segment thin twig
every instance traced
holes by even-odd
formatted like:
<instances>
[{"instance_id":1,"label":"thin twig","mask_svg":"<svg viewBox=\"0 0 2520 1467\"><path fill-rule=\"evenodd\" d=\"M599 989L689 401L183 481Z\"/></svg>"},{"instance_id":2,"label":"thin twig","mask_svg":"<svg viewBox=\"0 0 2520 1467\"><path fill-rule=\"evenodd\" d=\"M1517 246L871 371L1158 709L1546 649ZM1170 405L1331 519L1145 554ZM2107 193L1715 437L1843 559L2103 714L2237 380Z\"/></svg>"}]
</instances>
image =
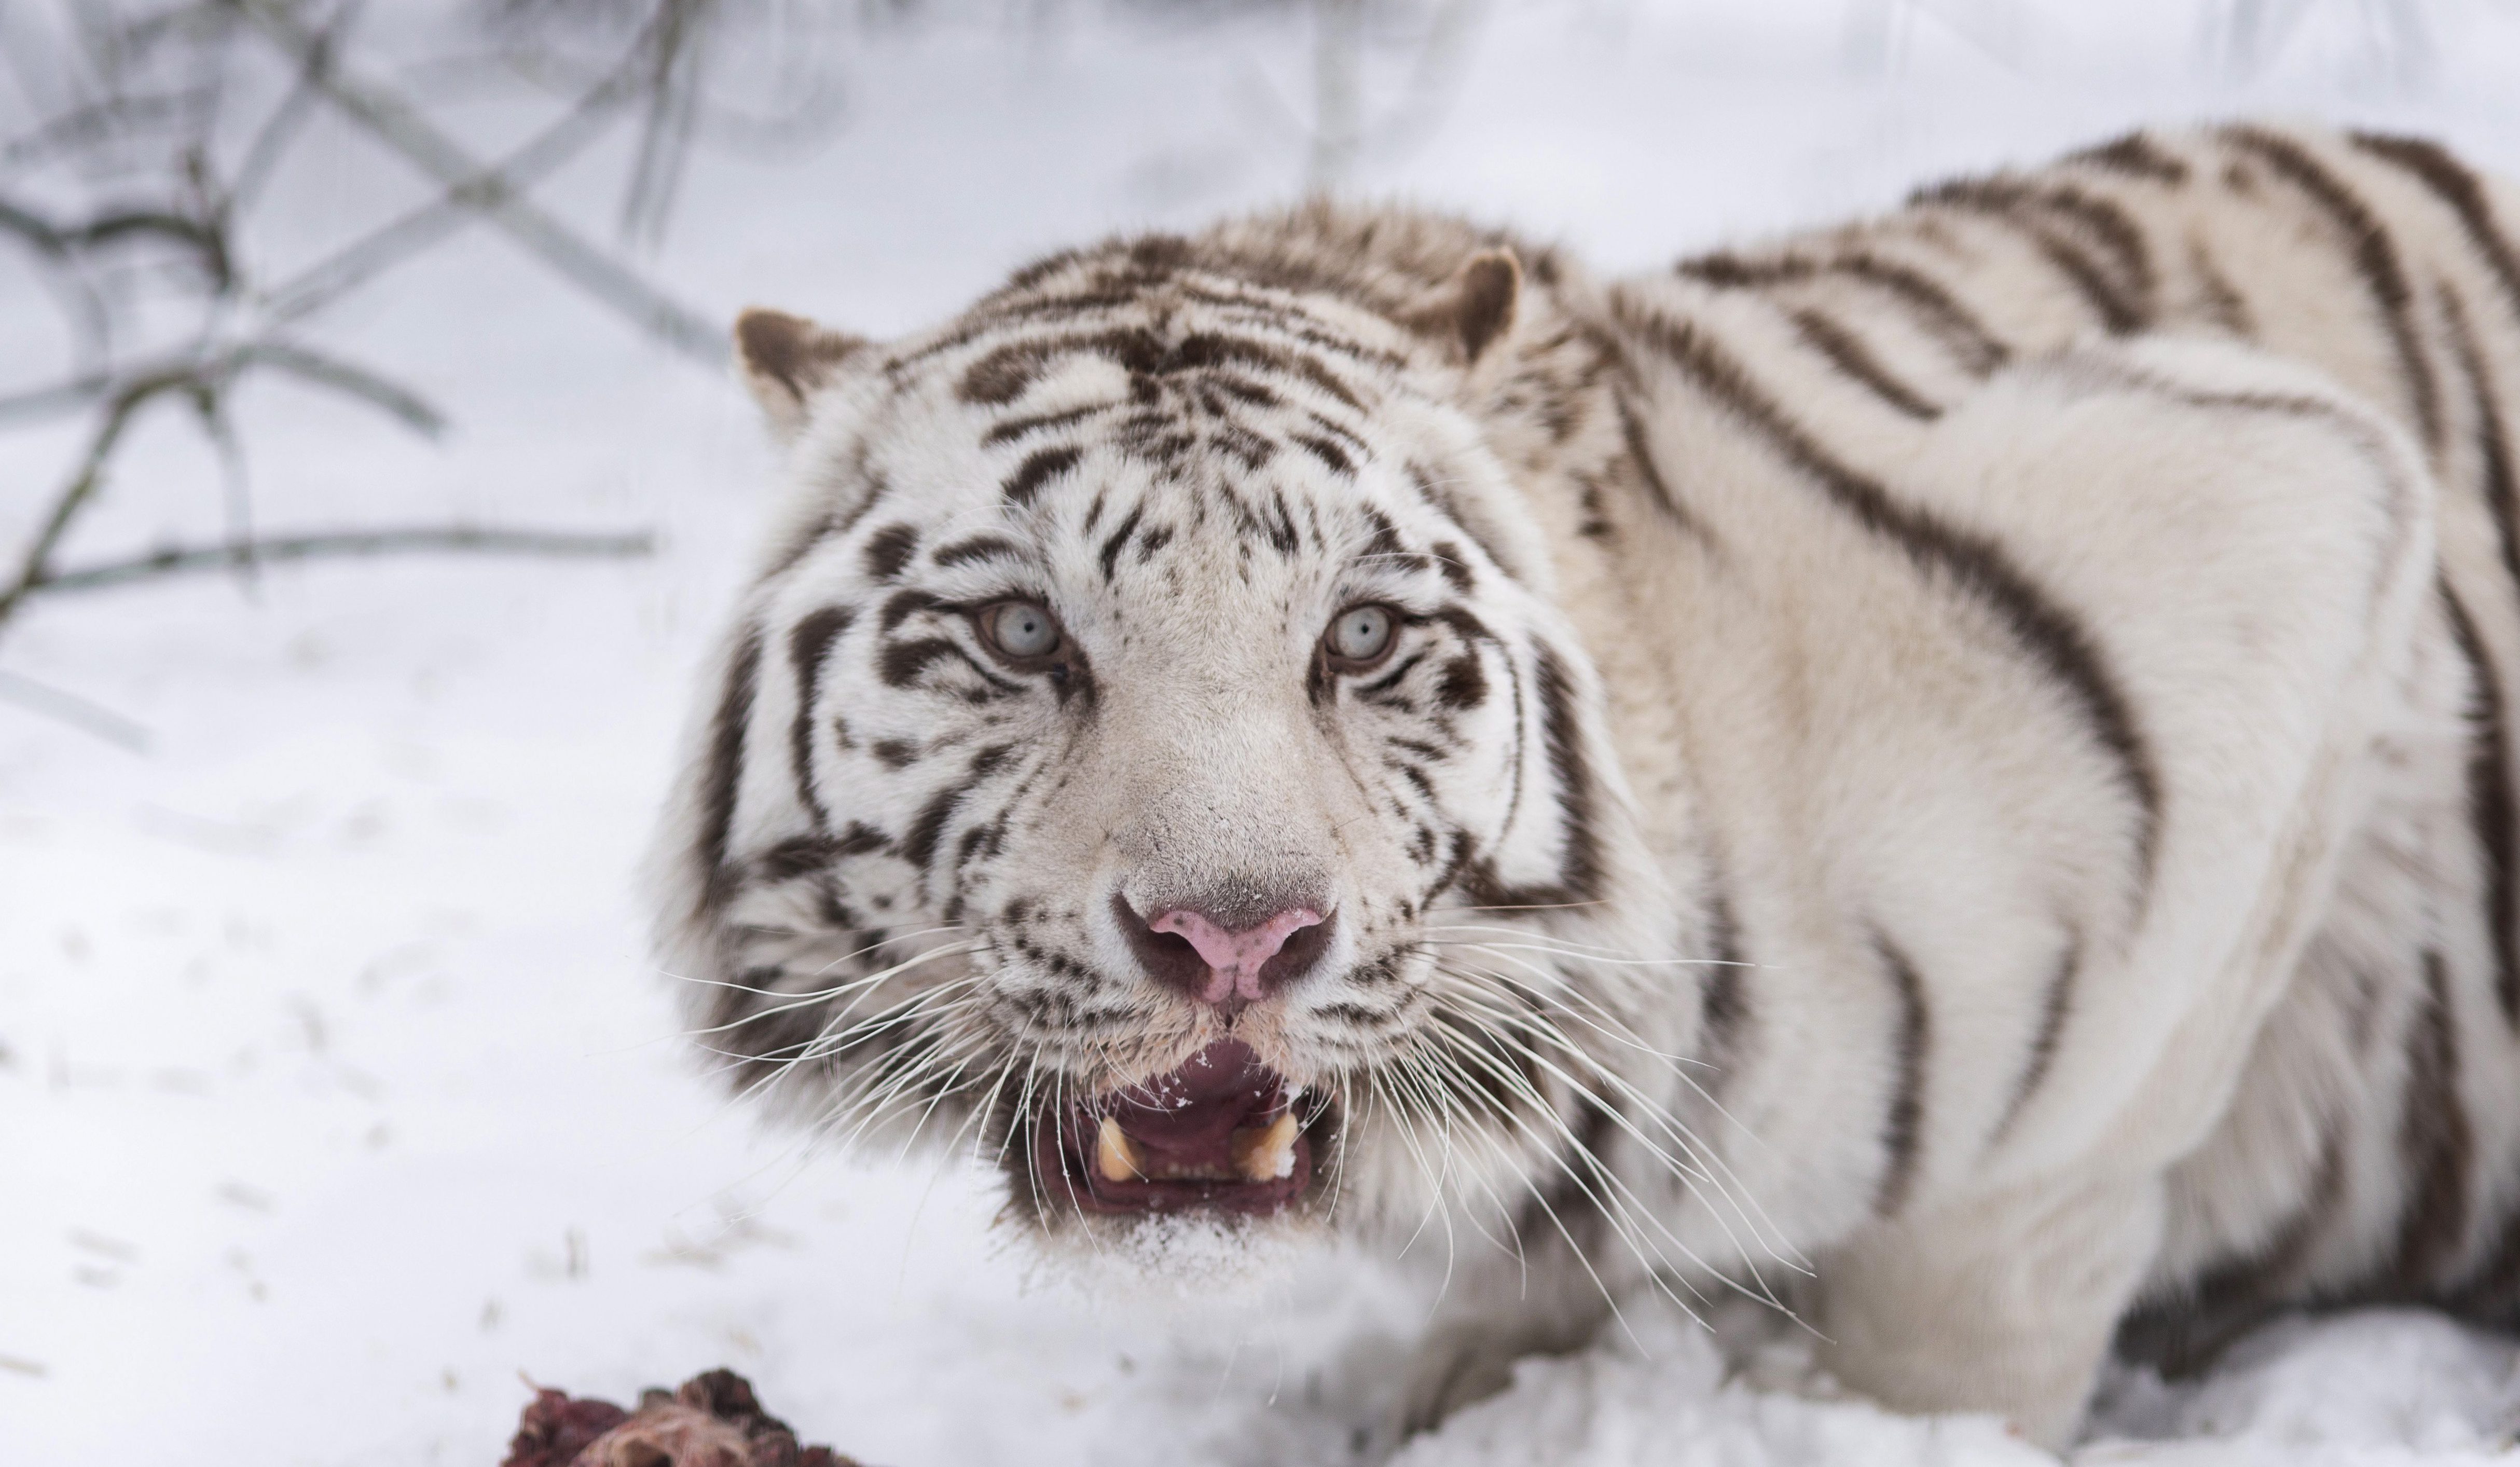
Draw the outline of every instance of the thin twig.
<instances>
[{"instance_id":1,"label":"thin twig","mask_svg":"<svg viewBox=\"0 0 2520 1467\"><path fill-rule=\"evenodd\" d=\"M214 375L248 365L261 364L368 401L425 436L435 436L447 426L443 413L417 393L370 370L295 343L270 340L248 343L203 359L187 355L158 359L122 374L95 370L35 390L0 398L0 424L74 408L112 396L122 385L167 374Z\"/></svg>"},{"instance_id":2,"label":"thin twig","mask_svg":"<svg viewBox=\"0 0 2520 1467\"><path fill-rule=\"evenodd\" d=\"M294 61L328 99L381 141L497 225L555 269L666 344L713 366L725 362L727 347L722 331L589 243L495 174L399 96L378 84L356 77L338 64L320 69L313 68L318 40L279 0L226 0Z\"/></svg>"},{"instance_id":3,"label":"thin twig","mask_svg":"<svg viewBox=\"0 0 2520 1467\"><path fill-rule=\"evenodd\" d=\"M257 199L319 96L313 79L329 69L343 37L361 8L360 0L346 0L318 33L309 58L294 76L287 94L256 132L227 187L227 201L232 207L248 206Z\"/></svg>"},{"instance_id":4,"label":"thin twig","mask_svg":"<svg viewBox=\"0 0 2520 1467\"><path fill-rule=\"evenodd\" d=\"M21 674L0 670L0 700L58 719L135 754L147 754L152 736L146 727L85 698Z\"/></svg>"},{"instance_id":5,"label":"thin twig","mask_svg":"<svg viewBox=\"0 0 2520 1467\"><path fill-rule=\"evenodd\" d=\"M264 341L246 344L233 351L235 366L261 365L368 402L422 436L432 438L445 431L445 415L415 391L359 365L296 343Z\"/></svg>"},{"instance_id":6,"label":"thin twig","mask_svg":"<svg viewBox=\"0 0 2520 1467\"><path fill-rule=\"evenodd\" d=\"M242 563L267 565L324 558L362 558L427 552L526 556L568 559L615 559L643 557L654 552L653 535L647 531L597 533L491 527L456 525L324 532L189 547L166 547L140 556L82 567L47 575L31 592L45 594L100 589L164 575L227 569Z\"/></svg>"},{"instance_id":7,"label":"thin twig","mask_svg":"<svg viewBox=\"0 0 2520 1467\"><path fill-rule=\"evenodd\" d=\"M660 241L689 151L698 109L699 51L707 35L705 12L711 0L663 0L655 16L657 23L648 83L649 105L622 207L618 230L625 243L654 245Z\"/></svg>"},{"instance_id":8,"label":"thin twig","mask_svg":"<svg viewBox=\"0 0 2520 1467\"><path fill-rule=\"evenodd\" d=\"M201 391L193 398L202 429L213 447L219 465L226 536L230 543L251 547L255 541L249 481L243 448L227 409L227 396L223 391ZM234 564L249 595L258 583L258 564L248 552Z\"/></svg>"}]
</instances>

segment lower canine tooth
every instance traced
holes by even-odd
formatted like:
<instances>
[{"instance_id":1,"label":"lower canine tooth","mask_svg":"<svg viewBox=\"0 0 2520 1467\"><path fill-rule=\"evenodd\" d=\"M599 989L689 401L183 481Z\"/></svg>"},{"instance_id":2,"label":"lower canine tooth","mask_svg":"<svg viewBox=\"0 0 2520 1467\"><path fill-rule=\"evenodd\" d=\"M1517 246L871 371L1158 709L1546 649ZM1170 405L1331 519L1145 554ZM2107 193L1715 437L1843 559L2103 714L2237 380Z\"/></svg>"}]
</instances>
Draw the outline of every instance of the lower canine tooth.
<instances>
[{"instance_id":1,"label":"lower canine tooth","mask_svg":"<svg viewBox=\"0 0 2520 1467\"><path fill-rule=\"evenodd\" d=\"M1247 1180L1257 1182L1283 1179L1293 1171L1293 1145L1301 1126L1290 1110L1282 1114L1265 1128L1238 1130L1232 1136L1232 1148L1237 1170Z\"/></svg>"},{"instance_id":2,"label":"lower canine tooth","mask_svg":"<svg viewBox=\"0 0 2520 1467\"><path fill-rule=\"evenodd\" d=\"M1143 1156L1139 1147L1123 1130L1114 1118L1104 1117L1100 1123L1097 1145L1097 1167L1104 1179L1114 1182L1122 1182L1143 1179L1145 1172Z\"/></svg>"}]
</instances>

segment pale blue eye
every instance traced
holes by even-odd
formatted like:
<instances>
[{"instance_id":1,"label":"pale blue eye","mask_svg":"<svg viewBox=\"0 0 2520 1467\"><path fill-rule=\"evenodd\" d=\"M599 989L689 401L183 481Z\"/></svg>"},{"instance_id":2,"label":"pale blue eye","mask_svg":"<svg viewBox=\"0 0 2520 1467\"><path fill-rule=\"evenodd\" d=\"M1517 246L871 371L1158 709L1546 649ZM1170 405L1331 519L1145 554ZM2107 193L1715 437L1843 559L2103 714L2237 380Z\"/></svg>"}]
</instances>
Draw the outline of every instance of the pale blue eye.
<instances>
[{"instance_id":1,"label":"pale blue eye","mask_svg":"<svg viewBox=\"0 0 2520 1467\"><path fill-rule=\"evenodd\" d=\"M1007 602L991 609L987 616L987 631L998 649L1010 658L1028 659L1046 656L1057 649L1060 641L1059 627L1045 608L1026 602Z\"/></svg>"},{"instance_id":2,"label":"pale blue eye","mask_svg":"<svg viewBox=\"0 0 2520 1467\"><path fill-rule=\"evenodd\" d=\"M1335 658L1352 663L1370 663L1379 658L1391 644L1395 629L1393 618L1386 608L1373 605L1362 605L1345 610L1332 623L1327 638L1328 649Z\"/></svg>"}]
</instances>

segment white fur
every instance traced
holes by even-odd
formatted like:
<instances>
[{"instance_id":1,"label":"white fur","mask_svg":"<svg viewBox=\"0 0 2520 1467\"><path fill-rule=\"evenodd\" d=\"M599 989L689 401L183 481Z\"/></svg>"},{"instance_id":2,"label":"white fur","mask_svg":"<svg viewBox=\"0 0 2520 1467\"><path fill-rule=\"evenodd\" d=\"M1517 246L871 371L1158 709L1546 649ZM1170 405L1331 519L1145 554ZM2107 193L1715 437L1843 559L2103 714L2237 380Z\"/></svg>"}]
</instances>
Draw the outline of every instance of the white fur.
<instances>
[{"instance_id":1,"label":"white fur","mask_svg":"<svg viewBox=\"0 0 2520 1467\"><path fill-rule=\"evenodd\" d=\"M1108 354L1060 355L1005 400L975 404L965 378L1031 328L976 322L850 360L810 401L774 546L839 523L799 558L775 559L742 613L763 650L726 842L731 895L705 897L710 727L660 848L665 946L691 971L792 994L854 961L800 881L823 883L902 933L886 960L939 954L877 990L997 1088L892 1106L845 1054L765 1078L825 1123L1000 1147L991 1106L1104 1087L1170 1068L1224 1029L1139 977L1104 897L1232 878L1318 880L1348 919L1323 974L1237 1022L1271 1064L1344 1107L1336 1182L1303 1215L1428 1258L1448 1280L1445 1309L1410 1398L1416 1423L1497 1386L1513 1355L1578 1341L1626 1291L1734 1286L1804 1309L1834 1376L1897 1406L2004 1411L2044 1442L2070 1437L2112 1335L2138 1306L2177 1316L2201 1281L2264 1266L2254 1306L2377 1291L2449 1299L2486 1270L2520 1188L2520 1053L2498 1006L2471 754L2478 676L2520 686L2520 604L2498 559L2485 431L2520 378L2520 320L2440 194L2359 144L2302 133L2164 137L1981 194L1603 289L1544 251L1502 343L1468 359L1447 331L1452 272L1493 239L1426 216L1309 210L1224 226L1166 265L1206 295L1096 306L1096 330L1342 336L1381 355L1343 364L1356 411L1287 376L1272 423L1328 414L1359 436L1352 479L1283 453L1251 477L1328 517L1376 505L1414 552L1440 541L1473 564L1488 685L1530 689L1549 656L1565 664L1589 791L1561 789L1537 700L1481 704L1427 789L1506 887L1540 890L1567 866L1583 805L1603 865L1599 897L1541 910L1411 909L1410 801L1372 762L1390 720L1300 692L1312 637L1346 597L1407 594L1341 541L1309 558L1251 560L1245 535L1187 531L1157 559L1101 553L1079 527L1090 493L1178 516L1202 493L1125 454L1092 457L1024 508L998 494L1024 450L988 447L992 423L1112 399L1140 381ZM800 711L788 640L822 607L878 616L868 537L898 519L926 546L990 529L1038 543L1047 597L1095 660L1096 719L1037 700L1002 721L883 684L864 640L838 640L808 714L849 724L807 773L827 815L901 833L949 789L965 751L1012 739L1030 769L1004 850L940 875L878 850L779 877L741 864L810 831L786 746ZM1460 1101L1479 1076L1407 1068L1446 1001L1474 1026L1504 987L1444 996L1448 961L1538 994L1532 1091L1509 1122ZM2396 328L2329 206L2286 170L2293 149L2381 218L2408 296ZM2429 1246L2413 1203L2429 1180L2431 1078L2458 1112L2464 1227ZM1082 973L1048 970L998 940L1010 894L1052 905ZM2069 666L2081 656L2124 705L2159 814L2150 836L2131 767ZM1406 967L1401 999L1370 997L1354 967L1412 933L1455 945ZM992 299L1021 301L1116 278L1117 244ZM1887 277L1928 279L2004 349L2001 365ZM1737 941L1738 1027L1715 1033L1710 960ZM1387 1000L1417 1028L1365 1040L1325 1016ZM2445 981L2455 1071L2429 1076L2428 987ZM2102 286L2141 305L2143 330L2111 339ZM2440 583L2466 607L2486 663L2469 667ZM978 569L937 570L940 595L997 595ZM1028 996L1083 1006L1072 1026L1022 1017ZM1587 1091L1620 1113L1579 1151ZM922 751L898 771L867 753L885 739ZM2488 375L2471 402L2457 323ZM1830 329L1895 384L1863 381Z\"/></svg>"}]
</instances>

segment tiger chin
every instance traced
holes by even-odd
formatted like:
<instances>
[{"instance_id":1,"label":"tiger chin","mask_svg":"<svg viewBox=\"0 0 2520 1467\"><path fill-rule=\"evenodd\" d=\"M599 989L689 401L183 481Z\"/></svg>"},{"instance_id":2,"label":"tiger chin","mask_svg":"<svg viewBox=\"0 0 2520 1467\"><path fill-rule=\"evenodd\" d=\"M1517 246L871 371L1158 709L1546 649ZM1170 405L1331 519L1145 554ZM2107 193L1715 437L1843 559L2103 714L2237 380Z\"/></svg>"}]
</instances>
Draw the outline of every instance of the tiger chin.
<instances>
[{"instance_id":1,"label":"tiger chin","mask_svg":"<svg viewBox=\"0 0 2520 1467\"><path fill-rule=\"evenodd\" d=\"M1004 1175L1010 1228L1088 1244L1185 1219L1233 1240L1337 1234L1447 1280L1399 1422L1420 1428L1502 1385L1515 1355L1584 1342L1623 1301L1753 1298L1808 1324L1831 1378L1900 1409L2003 1412L2042 1443L2070 1441L2110 1351L2183 1370L2272 1309L2392 1299L2508 1323L2520 1295L2520 927L2508 700L2520 677L2512 428L2520 390L2520 203L2428 142L2237 125L2124 138L2038 168L1930 187L1885 215L1602 282L1561 251L1432 213L1322 204L1051 255L934 330L878 344L764 310L738 323L741 365L786 452L787 494L710 669L654 860L659 942L704 1050L741 1091L845 1144L936 1150Z\"/></svg>"}]
</instances>

